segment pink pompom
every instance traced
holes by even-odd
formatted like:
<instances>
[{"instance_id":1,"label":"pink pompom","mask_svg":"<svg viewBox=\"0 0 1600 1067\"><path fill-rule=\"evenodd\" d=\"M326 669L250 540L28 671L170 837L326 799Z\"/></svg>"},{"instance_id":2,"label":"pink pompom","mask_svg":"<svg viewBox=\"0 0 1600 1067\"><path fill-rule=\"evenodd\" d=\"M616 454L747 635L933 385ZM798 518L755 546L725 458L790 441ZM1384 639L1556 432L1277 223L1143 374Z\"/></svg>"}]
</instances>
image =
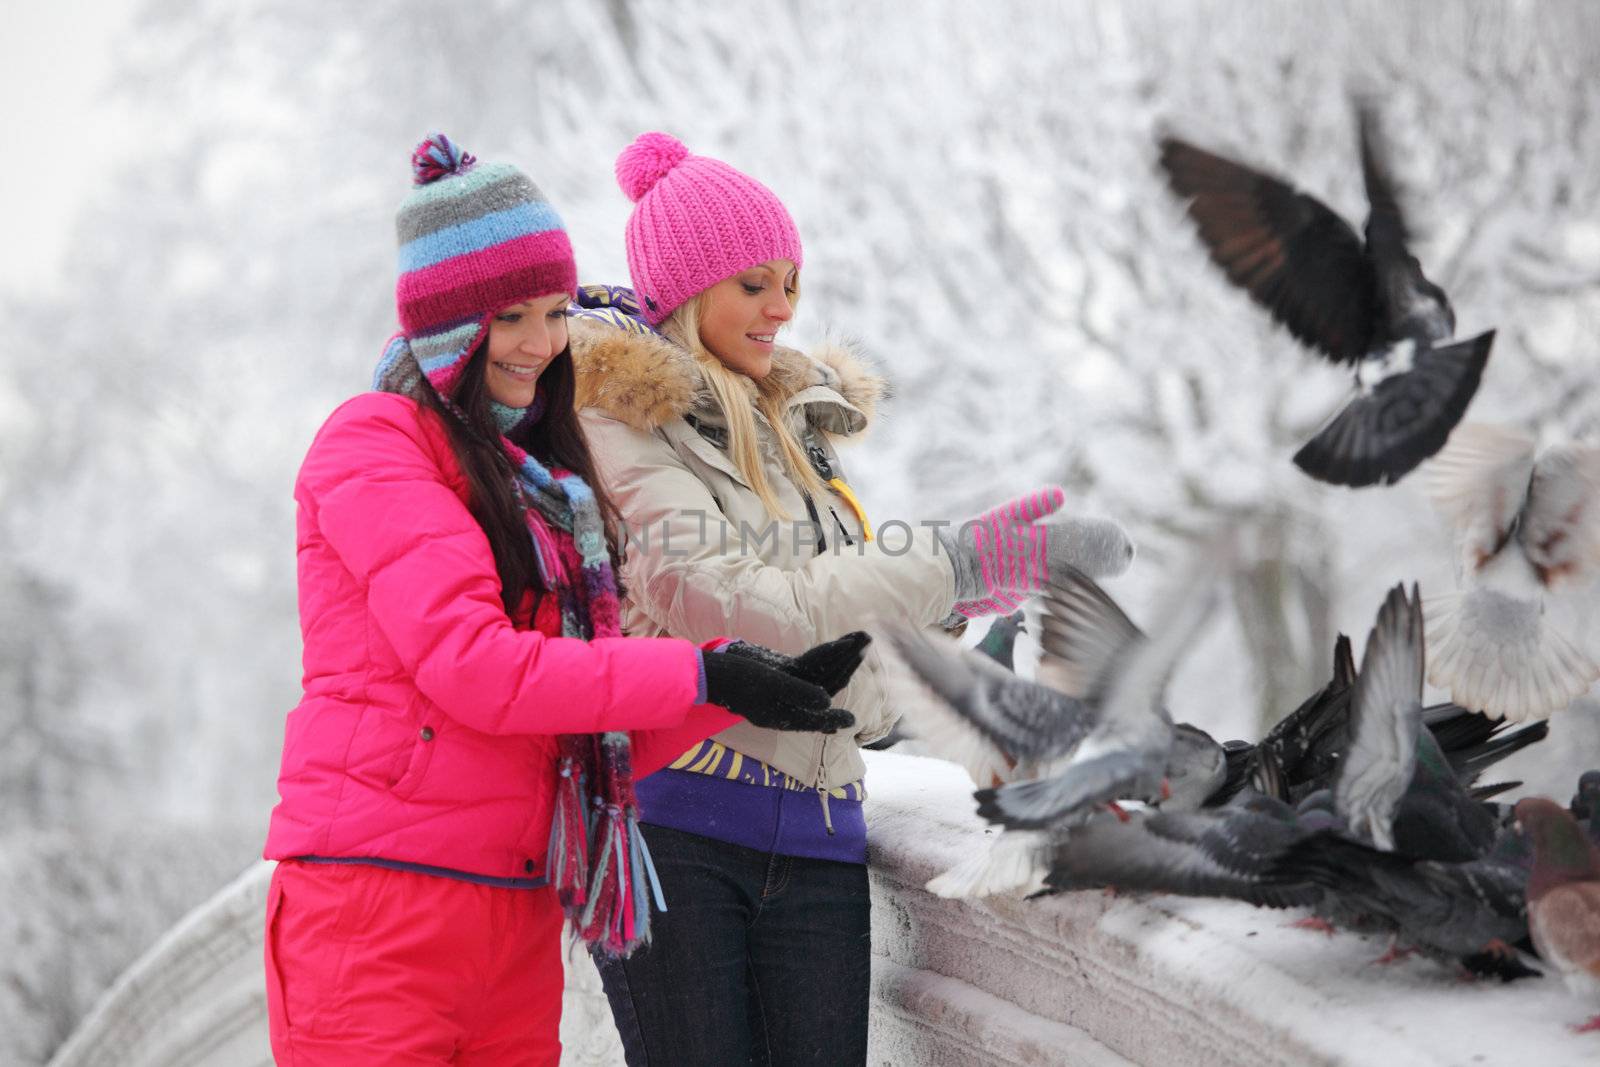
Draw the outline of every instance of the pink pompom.
<instances>
[{"instance_id":1,"label":"pink pompom","mask_svg":"<svg viewBox=\"0 0 1600 1067\"><path fill-rule=\"evenodd\" d=\"M466 172L476 162L475 157L463 150L442 133L435 133L419 143L413 152L412 159L415 186L427 185L448 175Z\"/></svg>"},{"instance_id":2,"label":"pink pompom","mask_svg":"<svg viewBox=\"0 0 1600 1067\"><path fill-rule=\"evenodd\" d=\"M637 137L618 157L615 169L618 183L631 201L637 202L666 174L689 154L687 148L673 136L659 132L647 132Z\"/></svg>"}]
</instances>

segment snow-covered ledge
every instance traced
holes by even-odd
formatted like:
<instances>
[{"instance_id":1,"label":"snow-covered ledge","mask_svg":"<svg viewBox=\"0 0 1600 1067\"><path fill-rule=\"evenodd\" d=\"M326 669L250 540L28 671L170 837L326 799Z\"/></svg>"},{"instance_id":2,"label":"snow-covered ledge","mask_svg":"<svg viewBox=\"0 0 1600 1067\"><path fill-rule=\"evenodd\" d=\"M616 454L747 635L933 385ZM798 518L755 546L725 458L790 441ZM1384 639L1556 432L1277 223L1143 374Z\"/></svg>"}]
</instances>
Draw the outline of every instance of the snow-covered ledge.
<instances>
[{"instance_id":1,"label":"snow-covered ledge","mask_svg":"<svg viewBox=\"0 0 1600 1067\"><path fill-rule=\"evenodd\" d=\"M1331 937L1285 927L1285 915L1222 902L1114 897L1090 892L1038 900L943 901L922 891L924 881L986 844L988 833L972 812L969 782L949 763L890 753L869 753L869 819L874 873L872 1065L1012 1065L1213 1064L1488 1065L1517 1062L1556 1067L1600 1062L1600 1035L1572 1035L1565 1026L1593 1013L1548 979L1506 985L1464 984L1431 963L1413 960L1380 969L1369 964L1383 945L1345 934ZM239 1067L268 1064L261 972L260 929L270 864L253 868L185 919L123 976L53 1060L54 1067L162 1067L175 1063ZM619 1064L620 1056L593 970L582 956L569 963L564 1064Z\"/></svg>"}]
</instances>

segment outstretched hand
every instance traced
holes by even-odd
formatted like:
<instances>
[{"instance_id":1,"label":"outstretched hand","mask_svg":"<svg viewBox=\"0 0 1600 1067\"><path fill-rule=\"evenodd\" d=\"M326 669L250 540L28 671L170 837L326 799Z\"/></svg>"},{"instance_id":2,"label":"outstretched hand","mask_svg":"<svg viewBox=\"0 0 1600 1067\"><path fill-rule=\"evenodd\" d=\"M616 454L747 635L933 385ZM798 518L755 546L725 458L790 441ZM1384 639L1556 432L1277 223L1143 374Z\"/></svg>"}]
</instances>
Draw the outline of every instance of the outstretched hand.
<instances>
[{"instance_id":1,"label":"outstretched hand","mask_svg":"<svg viewBox=\"0 0 1600 1067\"><path fill-rule=\"evenodd\" d=\"M764 647L746 642L735 642L721 650L722 654L739 656L762 663L795 678L820 687L832 696L845 687L863 660L865 649L872 639L865 631L856 631L833 640L819 644L797 657L791 657Z\"/></svg>"},{"instance_id":2,"label":"outstretched hand","mask_svg":"<svg viewBox=\"0 0 1600 1067\"><path fill-rule=\"evenodd\" d=\"M776 730L831 733L855 725L855 717L849 711L830 707L830 694L822 687L800 679L748 656L714 652L702 656L705 674L707 702L721 706L755 725Z\"/></svg>"},{"instance_id":3,"label":"outstretched hand","mask_svg":"<svg viewBox=\"0 0 1600 1067\"><path fill-rule=\"evenodd\" d=\"M1060 487L1048 486L990 510L959 526L952 535L941 534L941 540L950 554L955 575L956 611L969 617L1014 611L1028 597L1039 591L1053 574L1069 565L1095 578L1115 576L1127 570L1135 551L1124 529L1111 519L1055 518L1066 497Z\"/></svg>"}]
</instances>

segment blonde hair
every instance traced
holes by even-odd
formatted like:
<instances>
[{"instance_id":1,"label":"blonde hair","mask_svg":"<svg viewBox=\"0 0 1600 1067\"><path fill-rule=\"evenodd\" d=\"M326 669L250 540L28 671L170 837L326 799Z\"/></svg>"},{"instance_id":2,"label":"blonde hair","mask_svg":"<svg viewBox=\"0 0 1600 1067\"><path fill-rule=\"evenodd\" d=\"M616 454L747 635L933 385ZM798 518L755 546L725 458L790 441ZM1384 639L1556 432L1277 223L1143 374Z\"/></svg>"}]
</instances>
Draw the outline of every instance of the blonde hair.
<instances>
[{"instance_id":1,"label":"blonde hair","mask_svg":"<svg viewBox=\"0 0 1600 1067\"><path fill-rule=\"evenodd\" d=\"M798 489L816 499L825 495L826 486L810 463L806 449L787 424L779 387L771 375L755 380L726 367L700 338L699 320L707 295L704 291L675 310L662 325L663 332L690 352L700 369L716 403L726 417L729 456L771 516L782 521L793 518L782 507L764 469L754 411L759 408L771 428L785 473ZM755 405L750 403L746 382L756 386ZM798 300L798 291L790 298L792 307Z\"/></svg>"}]
</instances>

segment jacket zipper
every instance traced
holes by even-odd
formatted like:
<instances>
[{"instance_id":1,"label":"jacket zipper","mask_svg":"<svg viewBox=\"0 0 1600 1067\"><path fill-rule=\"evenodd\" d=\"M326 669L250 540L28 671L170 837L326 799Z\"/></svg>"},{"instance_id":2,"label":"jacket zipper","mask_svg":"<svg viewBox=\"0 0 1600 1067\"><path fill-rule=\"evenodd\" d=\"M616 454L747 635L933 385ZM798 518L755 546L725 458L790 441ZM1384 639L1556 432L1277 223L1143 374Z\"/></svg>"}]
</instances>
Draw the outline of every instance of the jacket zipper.
<instances>
[{"instance_id":1,"label":"jacket zipper","mask_svg":"<svg viewBox=\"0 0 1600 1067\"><path fill-rule=\"evenodd\" d=\"M834 836L835 831L831 821L831 815L829 805L830 796L825 784L825 760L826 748L829 738L824 734L819 749L817 775L815 787L819 796L823 814L826 831L829 836Z\"/></svg>"}]
</instances>

